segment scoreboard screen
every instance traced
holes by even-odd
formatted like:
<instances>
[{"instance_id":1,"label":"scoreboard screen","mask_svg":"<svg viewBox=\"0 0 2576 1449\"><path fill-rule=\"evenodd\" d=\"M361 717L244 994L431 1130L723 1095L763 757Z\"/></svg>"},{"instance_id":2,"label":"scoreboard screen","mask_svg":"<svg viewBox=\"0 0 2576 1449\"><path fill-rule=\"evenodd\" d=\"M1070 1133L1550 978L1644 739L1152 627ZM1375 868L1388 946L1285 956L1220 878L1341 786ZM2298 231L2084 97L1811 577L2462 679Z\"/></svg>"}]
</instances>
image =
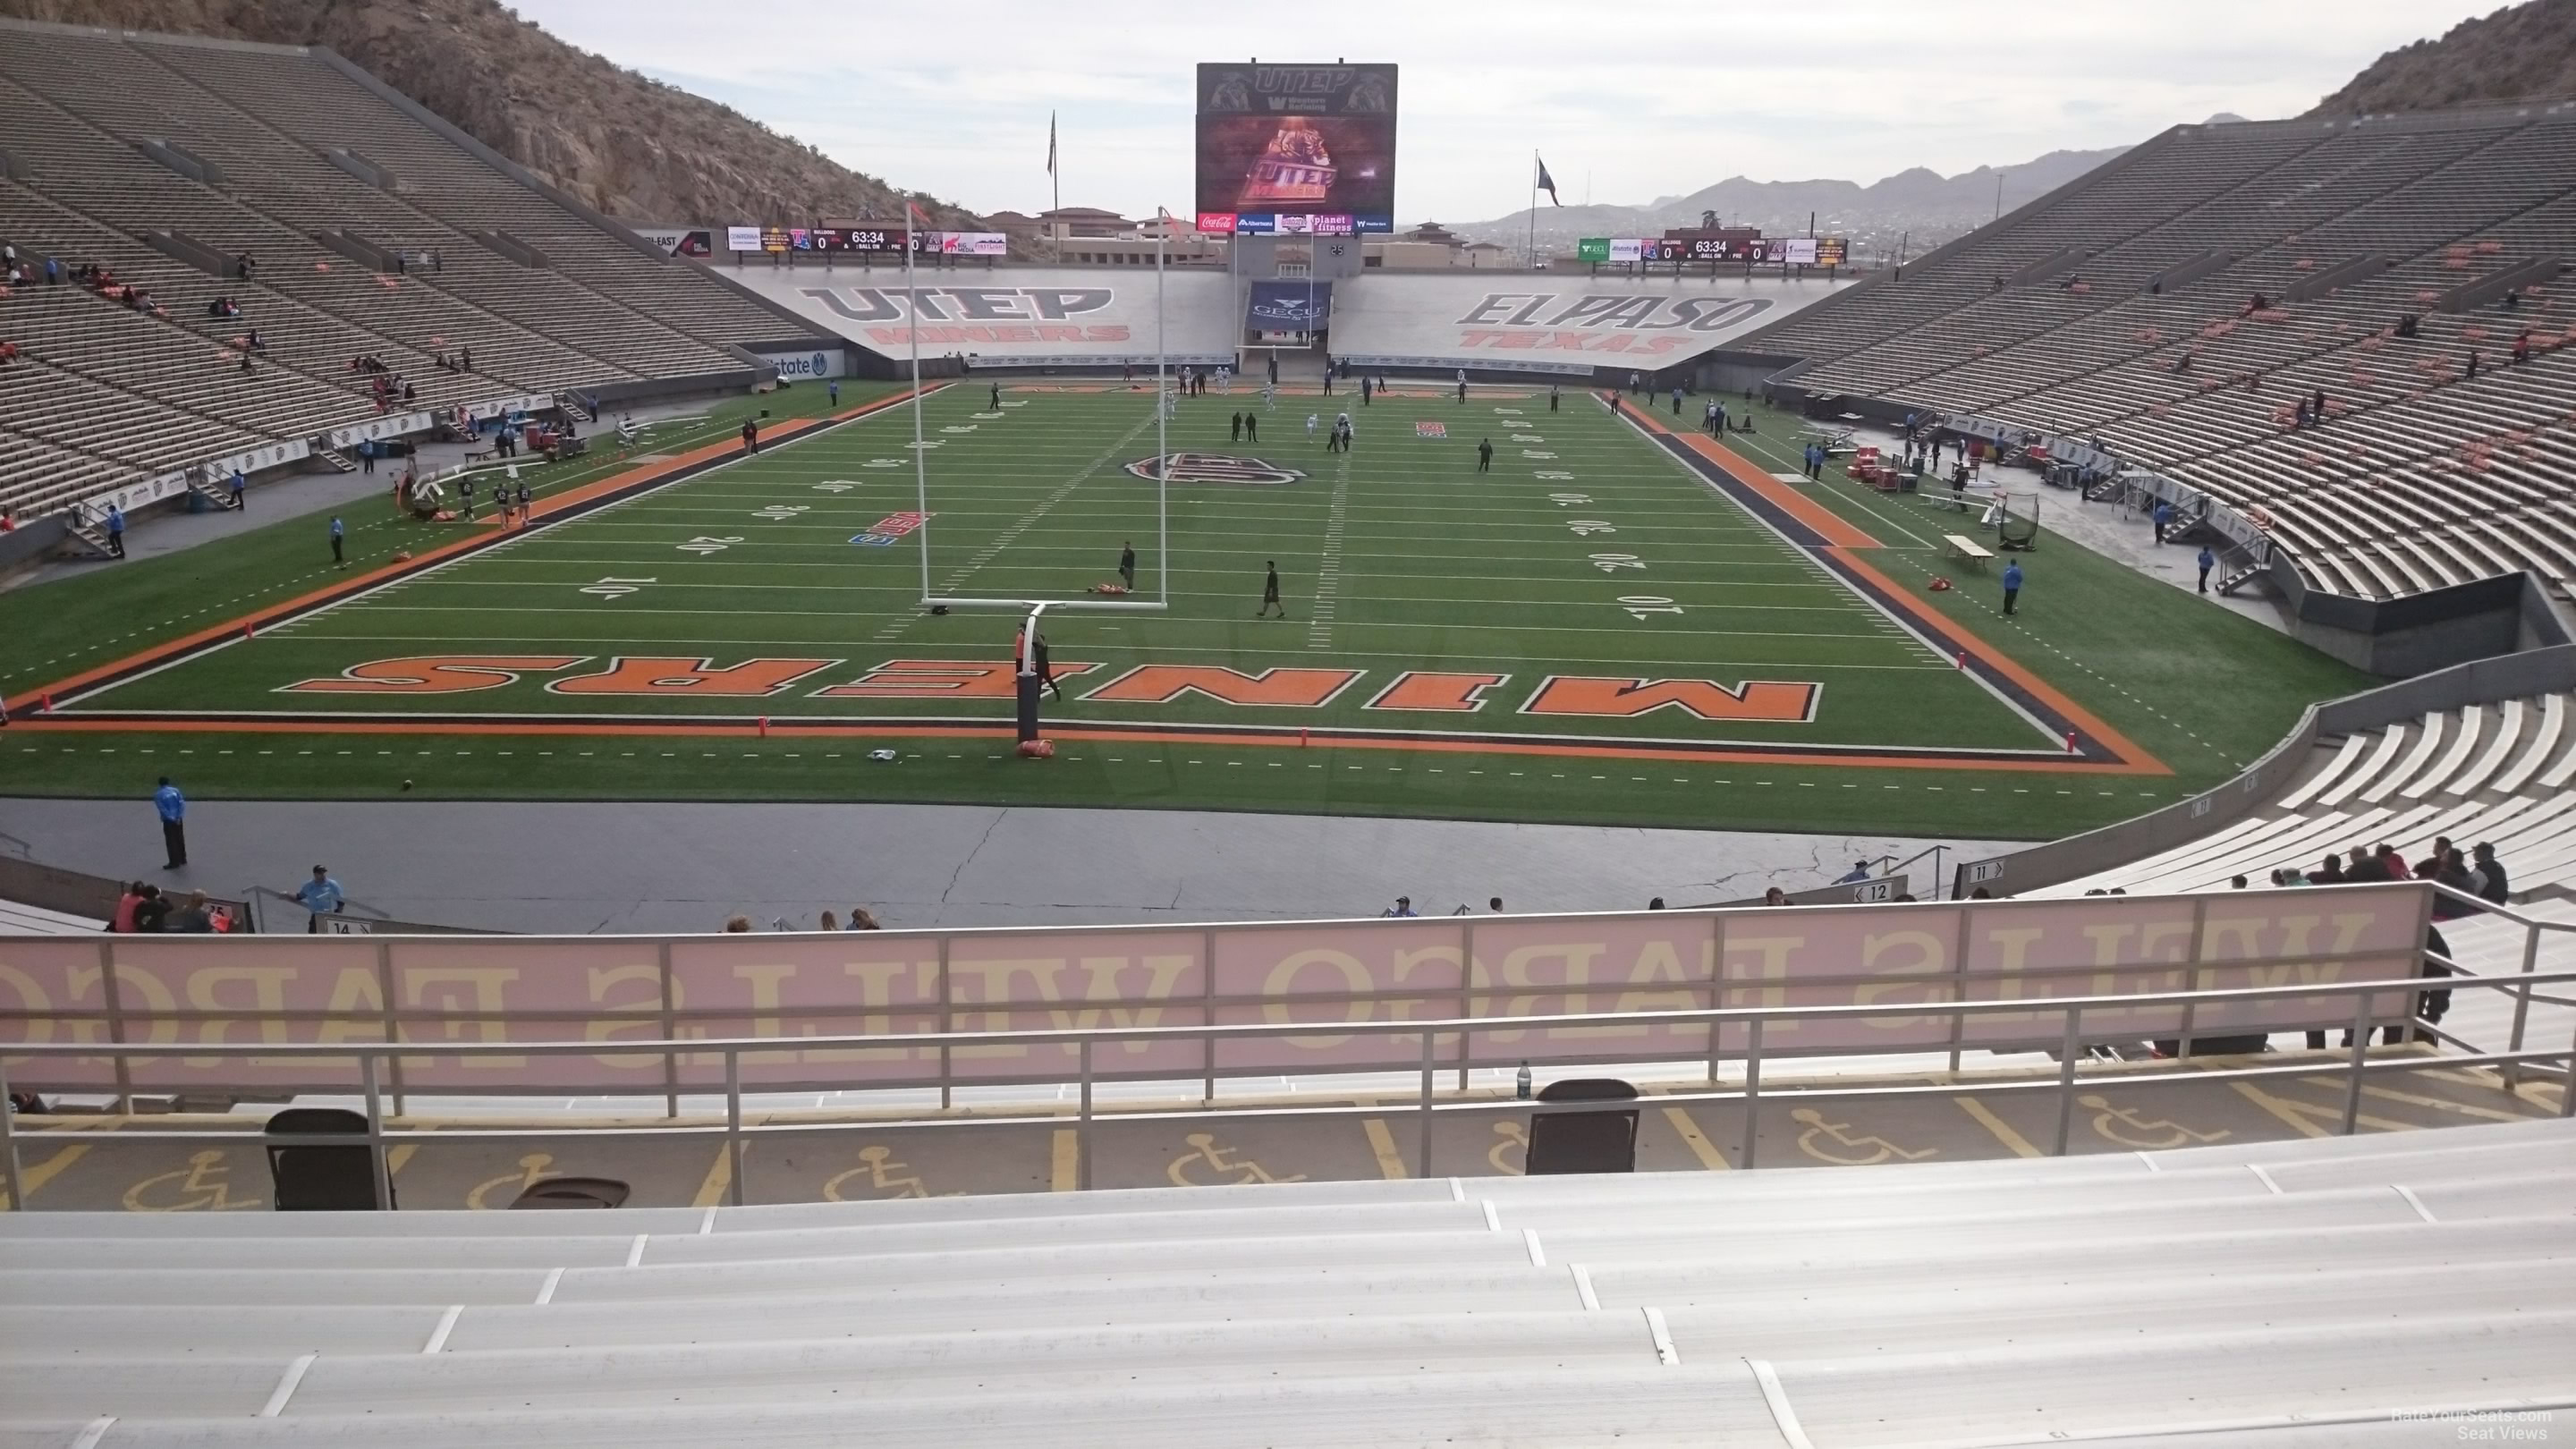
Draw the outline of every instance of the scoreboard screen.
<instances>
[{"instance_id":1,"label":"scoreboard screen","mask_svg":"<svg viewBox=\"0 0 2576 1449\"><path fill-rule=\"evenodd\" d=\"M1398 68L1391 64L1272 65L1225 61L1197 67L1196 206L1199 231L1216 234L1385 234L1393 230Z\"/></svg>"}]
</instances>

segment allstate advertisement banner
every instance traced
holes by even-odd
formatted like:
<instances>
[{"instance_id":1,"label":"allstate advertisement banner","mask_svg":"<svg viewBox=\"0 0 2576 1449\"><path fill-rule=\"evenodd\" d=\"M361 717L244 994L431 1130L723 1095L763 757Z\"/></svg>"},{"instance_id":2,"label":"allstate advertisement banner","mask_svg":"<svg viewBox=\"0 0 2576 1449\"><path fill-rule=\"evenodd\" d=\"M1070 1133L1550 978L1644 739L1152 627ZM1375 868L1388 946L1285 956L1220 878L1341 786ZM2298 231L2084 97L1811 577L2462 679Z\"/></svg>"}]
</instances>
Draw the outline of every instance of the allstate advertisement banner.
<instances>
[{"instance_id":1,"label":"allstate advertisement banner","mask_svg":"<svg viewBox=\"0 0 2576 1449\"><path fill-rule=\"evenodd\" d=\"M111 1061L85 1049L108 1042L213 1044L408 1042L400 1079L409 1090L663 1091L666 1071L689 1091L720 1088L726 1064L716 1051L640 1052L631 1043L670 1038L763 1038L782 1045L740 1057L745 1084L806 1089L936 1077L989 1081L1066 1079L1081 1051L1069 1042L804 1048L800 1037L1235 1025L1301 1027L1293 1033L1222 1040L1133 1038L1092 1048L1099 1072L1166 1077L1418 1068L1423 1037L1404 1022L1727 1009L1868 1008L1845 1016L1768 1016L1765 1054L2053 1047L2066 1032L2065 998L2288 987L2285 997L2195 1007L2194 1034L2225 1035L2351 1025L2356 996L2304 991L2319 985L2408 981L2418 970L2430 893L2418 884L2257 893L1422 920L689 937L16 937L0 939L0 1043L74 1043L85 1050L41 1059L0 1046L13 1087L104 1090L115 1082ZM1651 1019L1613 1026L1501 1027L1434 1036L1437 1061L1483 1065L1709 1058L1743 1051L1745 1026ZM133 1090L345 1088L359 1077L348 1059L196 1055L133 1061ZM2083 1039L2136 1041L2181 1035L2180 1005L2089 1009ZM578 1043L572 1054L457 1056L445 1045ZM2403 1020L2412 989L2363 991L2376 1021ZM1955 1000L1999 1004L1963 1022L1922 1008Z\"/></svg>"},{"instance_id":2,"label":"allstate advertisement banner","mask_svg":"<svg viewBox=\"0 0 2576 1449\"><path fill-rule=\"evenodd\" d=\"M1322 329L1330 323L1332 283L1306 280L1276 279L1253 282L1248 311L1248 322L1253 329L1274 332L1309 332Z\"/></svg>"},{"instance_id":3,"label":"allstate advertisement banner","mask_svg":"<svg viewBox=\"0 0 2576 1449\"><path fill-rule=\"evenodd\" d=\"M774 368L780 378L790 380L822 380L848 376L845 349L837 345L802 348L749 348L764 362Z\"/></svg>"}]
</instances>

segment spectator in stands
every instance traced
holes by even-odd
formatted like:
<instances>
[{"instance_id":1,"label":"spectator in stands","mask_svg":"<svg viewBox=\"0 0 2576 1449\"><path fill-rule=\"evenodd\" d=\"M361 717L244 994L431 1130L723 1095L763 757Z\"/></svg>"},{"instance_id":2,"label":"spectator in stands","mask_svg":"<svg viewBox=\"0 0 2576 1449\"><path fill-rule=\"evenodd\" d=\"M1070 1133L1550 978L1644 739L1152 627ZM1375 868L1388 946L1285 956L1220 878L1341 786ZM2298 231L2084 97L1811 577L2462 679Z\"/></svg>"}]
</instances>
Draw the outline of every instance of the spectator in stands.
<instances>
[{"instance_id":1,"label":"spectator in stands","mask_svg":"<svg viewBox=\"0 0 2576 1449\"><path fill-rule=\"evenodd\" d=\"M2009 616L2015 613L2017 597L2022 587L2024 574L2019 561L2015 560L2007 563L2000 579L2003 591L2002 614Z\"/></svg>"},{"instance_id":2,"label":"spectator in stands","mask_svg":"<svg viewBox=\"0 0 2576 1449\"><path fill-rule=\"evenodd\" d=\"M1774 886L1766 889L1762 902L1764 907L1786 907L1792 904L1788 899L1785 891L1781 887Z\"/></svg>"},{"instance_id":3,"label":"spectator in stands","mask_svg":"<svg viewBox=\"0 0 2576 1449\"><path fill-rule=\"evenodd\" d=\"M2236 890L2243 890L2248 888L2249 882L2246 876L2240 874L2230 877L2230 888Z\"/></svg>"},{"instance_id":4,"label":"spectator in stands","mask_svg":"<svg viewBox=\"0 0 2576 1449\"><path fill-rule=\"evenodd\" d=\"M2470 851L2478 860L2478 898L2501 906L2514 895L2514 886L2504 870L2504 862L2496 858L2496 848L2481 841L2475 851Z\"/></svg>"},{"instance_id":5,"label":"spectator in stands","mask_svg":"<svg viewBox=\"0 0 2576 1449\"><path fill-rule=\"evenodd\" d=\"M850 910L846 930L874 930L883 929L880 921L867 907L854 905Z\"/></svg>"},{"instance_id":6,"label":"spectator in stands","mask_svg":"<svg viewBox=\"0 0 2576 1449\"><path fill-rule=\"evenodd\" d=\"M402 384L402 398L407 404L417 400L417 391L415 386L407 381Z\"/></svg>"},{"instance_id":7,"label":"spectator in stands","mask_svg":"<svg viewBox=\"0 0 2576 1449\"><path fill-rule=\"evenodd\" d=\"M215 929L206 893L201 890L191 892L181 907L168 915L163 922L162 928L165 932L194 934L213 933Z\"/></svg>"},{"instance_id":8,"label":"spectator in stands","mask_svg":"<svg viewBox=\"0 0 2576 1449\"><path fill-rule=\"evenodd\" d=\"M113 503L108 506L104 522L111 558L121 560L127 557L124 542L125 518L120 507Z\"/></svg>"},{"instance_id":9,"label":"spectator in stands","mask_svg":"<svg viewBox=\"0 0 2576 1449\"><path fill-rule=\"evenodd\" d=\"M2475 380L2481 365L2481 355L2476 349L2472 349L2467 356L2464 372L2466 380Z\"/></svg>"},{"instance_id":10,"label":"spectator in stands","mask_svg":"<svg viewBox=\"0 0 2576 1449\"><path fill-rule=\"evenodd\" d=\"M1396 898L1394 905L1382 913L1382 918L1415 918L1418 913L1413 909L1410 897L1401 895Z\"/></svg>"},{"instance_id":11,"label":"spectator in stands","mask_svg":"<svg viewBox=\"0 0 2576 1449\"><path fill-rule=\"evenodd\" d=\"M141 887L141 899L137 902L132 915L132 929L139 933L162 933L167 927L167 922L172 910L172 903L155 885L146 884Z\"/></svg>"},{"instance_id":12,"label":"spectator in stands","mask_svg":"<svg viewBox=\"0 0 2576 1449\"><path fill-rule=\"evenodd\" d=\"M126 885L117 902L107 929L113 933L131 933L136 930L135 913L149 887L144 882L134 881Z\"/></svg>"},{"instance_id":13,"label":"spectator in stands","mask_svg":"<svg viewBox=\"0 0 2576 1449\"><path fill-rule=\"evenodd\" d=\"M13 342L0 342L0 365L14 363L19 355L19 347Z\"/></svg>"},{"instance_id":14,"label":"spectator in stands","mask_svg":"<svg viewBox=\"0 0 2576 1449\"><path fill-rule=\"evenodd\" d=\"M2452 841L2448 836L2437 837L2428 853L2414 864L2411 872L2415 879L2435 879L2448 854L2452 853Z\"/></svg>"},{"instance_id":15,"label":"spectator in stands","mask_svg":"<svg viewBox=\"0 0 2576 1449\"><path fill-rule=\"evenodd\" d=\"M2435 921L2451 920L2473 913L2477 908L2458 896L2478 897L2478 881L2468 869L2461 852L2454 848L2445 851L2431 878L2447 891L2460 895L2437 894L2430 914Z\"/></svg>"},{"instance_id":16,"label":"spectator in stands","mask_svg":"<svg viewBox=\"0 0 2576 1449\"><path fill-rule=\"evenodd\" d=\"M48 285L59 285L61 278L61 271L58 259L49 255L45 263L46 277Z\"/></svg>"},{"instance_id":17,"label":"spectator in stands","mask_svg":"<svg viewBox=\"0 0 2576 1449\"><path fill-rule=\"evenodd\" d=\"M2360 846L2354 846L2349 849L2350 863L2344 874L2345 883L2370 883L2387 879L2377 857Z\"/></svg>"},{"instance_id":18,"label":"spectator in stands","mask_svg":"<svg viewBox=\"0 0 2576 1449\"><path fill-rule=\"evenodd\" d=\"M1834 884L1847 884L1864 882L1870 879L1870 863L1866 860L1861 860L1856 862L1852 870L1836 880Z\"/></svg>"},{"instance_id":19,"label":"spectator in stands","mask_svg":"<svg viewBox=\"0 0 2576 1449\"><path fill-rule=\"evenodd\" d=\"M242 280L251 280L255 272L255 262L251 255L245 251L237 254L235 260L236 276Z\"/></svg>"},{"instance_id":20,"label":"spectator in stands","mask_svg":"<svg viewBox=\"0 0 2576 1449\"><path fill-rule=\"evenodd\" d=\"M2209 577L2217 562L2216 554L2205 543L2198 553L2195 560L2198 574L2198 592L2205 595L2208 591L2208 583Z\"/></svg>"},{"instance_id":21,"label":"spectator in stands","mask_svg":"<svg viewBox=\"0 0 2576 1449\"><path fill-rule=\"evenodd\" d=\"M2342 859L2330 852L2309 876L2310 883L2319 885L2344 883L2346 879Z\"/></svg>"},{"instance_id":22,"label":"spectator in stands","mask_svg":"<svg viewBox=\"0 0 2576 1449\"><path fill-rule=\"evenodd\" d=\"M2321 425L2328 413L2329 401L2326 391L2320 387L2314 392L2311 402L2311 412L2312 422L2316 425Z\"/></svg>"},{"instance_id":23,"label":"spectator in stands","mask_svg":"<svg viewBox=\"0 0 2576 1449\"><path fill-rule=\"evenodd\" d=\"M727 919L722 929L726 933L749 933L753 930L751 920L746 915L736 915Z\"/></svg>"},{"instance_id":24,"label":"spectator in stands","mask_svg":"<svg viewBox=\"0 0 2576 1449\"><path fill-rule=\"evenodd\" d=\"M321 934L320 918L325 914L336 914L345 911L345 895L339 883L331 877L325 867L318 864L312 868L312 876L293 893L293 897L309 911L308 934Z\"/></svg>"},{"instance_id":25,"label":"spectator in stands","mask_svg":"<svg viewBox=\"0 0 2576 1449\"><path fill-rule=\"evenodd\" d=\"M265 350L266 343L255 326L246 335L246 344L249 349L255 351Z\"/></svg>"},{"instance_id":26,"label":"spectator in stands","mask_svg":"<svg viewBox=\"0 0 2576 1449\"><path fill-rule=\"evenodd\" d=\"M471 372L472 368L470 347L461 347L459 354L459 370Z\"/></svg>"},{"instance_id":27,"label":"spectator in stands","mask_svg":"<svg viewBox=\"0 0 2576 1449\"><path fill-rule=\"evenodd\" d=\"M2525 329L2516 337L2511 349L2511 360L2516 365L2526 364L2529 360L2532 348L2532 335L2530 329Z\"/></svg>"}]
</instances>

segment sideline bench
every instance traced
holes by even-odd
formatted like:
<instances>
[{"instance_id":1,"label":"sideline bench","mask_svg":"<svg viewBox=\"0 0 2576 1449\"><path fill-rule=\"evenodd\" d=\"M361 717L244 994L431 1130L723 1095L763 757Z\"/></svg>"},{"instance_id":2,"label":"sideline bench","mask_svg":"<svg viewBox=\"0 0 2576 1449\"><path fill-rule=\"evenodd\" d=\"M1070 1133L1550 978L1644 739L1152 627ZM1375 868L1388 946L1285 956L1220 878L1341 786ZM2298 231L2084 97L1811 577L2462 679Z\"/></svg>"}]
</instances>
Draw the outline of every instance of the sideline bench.
<instances>
[{"instance_id":1,"label":"sideline bench","mask_svg":"<svg viewBox=\"0 0 2576 1449\"><path fill-rule=\"evenodd\" d=\"M1943 536L1951 554L1969 566L1982 571L1986 565L1995 555L1972 538L1962 535L1953 534Z\"/></svg>"}]
</instances>

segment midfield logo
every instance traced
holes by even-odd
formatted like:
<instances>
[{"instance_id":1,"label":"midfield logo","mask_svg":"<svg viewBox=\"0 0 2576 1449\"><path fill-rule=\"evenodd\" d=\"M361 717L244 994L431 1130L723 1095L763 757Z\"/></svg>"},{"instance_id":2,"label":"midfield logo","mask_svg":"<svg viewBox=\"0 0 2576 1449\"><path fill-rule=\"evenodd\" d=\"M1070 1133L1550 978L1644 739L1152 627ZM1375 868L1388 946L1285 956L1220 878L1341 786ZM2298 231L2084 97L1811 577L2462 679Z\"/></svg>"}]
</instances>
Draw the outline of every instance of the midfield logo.
<instances>
[{"instance_id":1,"label":"midfield logo","mask_svg":"<svg viewBox=\"0 0 2576 1449\"><path fill-rule=\"evenodd\" d=\"M1157 464L1165 460L1150 457L1126 464L1126 472L1151 482L1161 477L1175 483L1207 483L1272 486L1298 482L1307 476L1304 472L1248 456L1197 452L1176 452L1168 455L1168 472L1158 475Z\"/></svg>"},{"instance_id":2,"label":"midfield logo","mask_svg":"<svg viewBox=\"0 0 2576 1449\"><path fill-rule=\"evenodd\" d=\"M1417 438L1444 439L1448 436L1444 423L1433 421L1416 421L1415 426Z\"/></svg>"}]
</instances>

